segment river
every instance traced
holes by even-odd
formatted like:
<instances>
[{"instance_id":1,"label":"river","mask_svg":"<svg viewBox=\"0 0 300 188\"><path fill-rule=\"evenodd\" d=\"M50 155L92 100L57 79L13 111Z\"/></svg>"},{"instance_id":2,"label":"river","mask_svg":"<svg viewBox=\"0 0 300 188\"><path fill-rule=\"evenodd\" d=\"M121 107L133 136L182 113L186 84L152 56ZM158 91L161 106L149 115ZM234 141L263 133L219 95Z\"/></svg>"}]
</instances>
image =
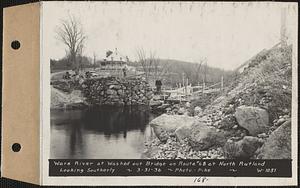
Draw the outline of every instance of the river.
<instances>
[{"instance_id":1,"label":"river","mask_svg":"<svg viewBox=\"0 0 300 188\"><path fill-rule=\"evenodd\" d=\"M153 135L148 124L154 117L150 112L149 108L145 107L115 107L101 106L103 107L92 108L81 110L51 110L51 144L50 153L52 159L139 159L144 149L144 142Z\"/></svg>"}]
</instances>

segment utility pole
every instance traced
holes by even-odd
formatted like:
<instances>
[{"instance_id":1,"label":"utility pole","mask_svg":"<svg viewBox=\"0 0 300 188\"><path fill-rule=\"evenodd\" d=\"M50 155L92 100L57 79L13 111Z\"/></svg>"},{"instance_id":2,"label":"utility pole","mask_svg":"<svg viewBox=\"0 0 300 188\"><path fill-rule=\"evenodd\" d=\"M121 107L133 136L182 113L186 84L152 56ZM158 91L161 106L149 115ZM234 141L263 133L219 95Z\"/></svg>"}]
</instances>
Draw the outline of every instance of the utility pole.
<instances>
[{"instance_id":1,"label":"utility pole","mask_svg":"<svg viewBox=\"0 0 300 188\"><path fill-rule=\"evenodd\" d=\"M183 88L185 84L184 79L185 81L184 74L185 73L182 73L182 84Z\"/></svg>"},{"instance_id":2,"label":"utility pole","mask_svg":"<svg viewBox=\"0 0 300 188\"><path fill-rule=\"evenodd\" d=\"M94 57L93 61L94 71L96 68L96 55L94 51L93 56Z\"/></svg>"},{"instance_id":3,"label":"utility pole","mask_svg":"<svg viewBox=\"0 0 300 188\"><path fill-rule=\"evenodd\" d=\"M206 75L207 73L207 61L205 62L204 71L204 83L208 82L207 81Z\"/></svg>"},{"instance_id":4,"label":"utility pole","mask_svg":"<svg viewBox=\"0 0 300 188\"><path fill-rule=\"evenodd\" d=\"M207 65L207 60L204 65L204 71L203 69L204 73L203 80L202 93L204 94L206 79Z\"/></svg>"},{"instance_id":5,"label":"utility pole","mask_svg":"<svg viewBox=\"0 0 300 188\"><path fill-rule=\"evenodd\" d=\"M185 92L186 97L187 96L187 92L188 84L188 78L186 79Z\"/></svg>"}]
</instances>

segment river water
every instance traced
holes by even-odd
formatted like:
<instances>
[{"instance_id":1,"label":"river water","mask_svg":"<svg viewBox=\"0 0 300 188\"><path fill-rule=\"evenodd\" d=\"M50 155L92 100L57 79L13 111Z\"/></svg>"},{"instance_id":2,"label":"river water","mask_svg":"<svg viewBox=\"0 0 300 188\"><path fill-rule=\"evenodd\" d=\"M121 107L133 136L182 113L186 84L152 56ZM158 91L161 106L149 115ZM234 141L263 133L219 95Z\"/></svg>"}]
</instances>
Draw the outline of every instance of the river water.
<instances>
[{"instance_id":1,"label":"river water","mask_svg":"<svg viewBox=\"0 0 300 188\"><path fill-rule=\"evenodd\" d=\"M52 159L139 159L144 149L144 141L152 136L152 135L148 122L154 118L147 107L115 107L101 106L103 107L92 108L81 110L51 110L51 146L50 151Z\"/></svg>"}]
</instances>

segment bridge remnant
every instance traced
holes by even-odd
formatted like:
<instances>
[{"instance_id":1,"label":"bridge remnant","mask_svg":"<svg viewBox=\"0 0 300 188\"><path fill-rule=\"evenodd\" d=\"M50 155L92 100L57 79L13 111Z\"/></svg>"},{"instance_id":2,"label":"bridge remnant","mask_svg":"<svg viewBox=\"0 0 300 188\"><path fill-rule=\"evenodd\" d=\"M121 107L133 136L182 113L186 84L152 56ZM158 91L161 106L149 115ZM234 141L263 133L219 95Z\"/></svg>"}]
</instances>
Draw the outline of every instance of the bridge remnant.
<instances>
[{"instance_id":1,"label":"bridge remnant","mask_svg":"<svg viewBox=\"0 0 300 188\"><path fill-rule=\"evenodd\" d=\"M109 77L104 78L99 78L89 79L85 81L82 85L84 97L85 97L87 102L92 105L115 105L119 106L128 105L148 105L150 100L152 97L153 93L148 83L144 80L140 78L127 78Z\"/></svg>"}]
</instances>

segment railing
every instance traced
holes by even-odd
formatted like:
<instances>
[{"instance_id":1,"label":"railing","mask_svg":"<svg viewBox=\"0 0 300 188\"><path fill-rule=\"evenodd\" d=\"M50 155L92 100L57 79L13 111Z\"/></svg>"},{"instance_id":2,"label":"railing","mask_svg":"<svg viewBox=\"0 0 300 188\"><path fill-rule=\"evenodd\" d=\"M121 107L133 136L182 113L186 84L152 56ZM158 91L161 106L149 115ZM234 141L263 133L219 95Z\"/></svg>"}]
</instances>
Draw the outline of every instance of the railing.
<instances>
[{"instance_id":1,"label":"railing","mask_svg":"<svg viewBox=\"0 0 300 188\"><path fill-rule=\"evenodd\" d=\"M213 84L214 85L205 86L205 83L202 84L202 86L193 86L189 85L178 88L171 89L167 90L162 90L162 94L164 97L164 99L166 98L165 96L168 95L167 99L183 101L186 100L196 97L200 95L218 92L222 92L224 89L223 77L222 77L220 82ZM196 89L197 89L197 91L193 91Z\"/></svg>"}]
</instances>

